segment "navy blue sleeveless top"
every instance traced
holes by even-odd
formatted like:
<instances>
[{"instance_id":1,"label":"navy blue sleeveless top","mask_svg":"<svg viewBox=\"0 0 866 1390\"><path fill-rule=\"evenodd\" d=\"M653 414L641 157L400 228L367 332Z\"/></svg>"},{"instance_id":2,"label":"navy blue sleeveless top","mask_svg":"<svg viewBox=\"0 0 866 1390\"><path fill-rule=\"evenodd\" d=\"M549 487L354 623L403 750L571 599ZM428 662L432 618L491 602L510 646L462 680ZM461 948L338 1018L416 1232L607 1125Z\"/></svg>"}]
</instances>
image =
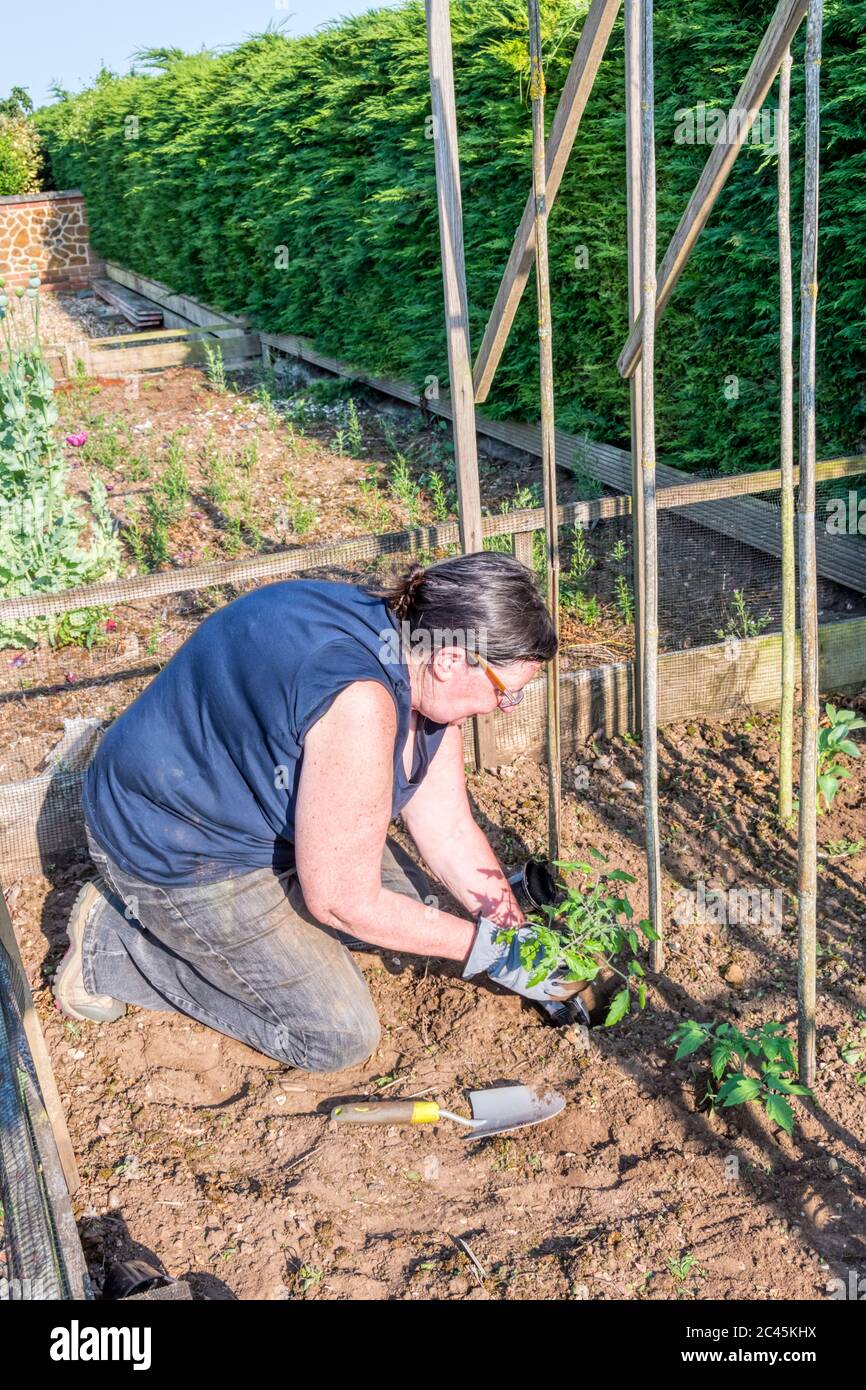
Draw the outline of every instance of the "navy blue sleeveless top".
<instances>
[{"instance_id":1,"label":"navy blue sleeveless top","mask_svg":"<svg viewBox=\"0 0 866 1390\"><path fill-rule=\"evenodd\" d=\"M376 680L392 694L398 718L393 764L392 817L396 817L421 782L448 726L418 719L411 777L406 776L402 757L412 715L409 676L400 648L396 623L385 602L349 584L296 580L264 586L209 616L131 706L110 726L84 780L83 806L87 823L98 844L124 871L149 883L164 885L217 881L263 866L293 867L294 810L306 733L344 687L357 680Z\"/></svg>"}]
</instances>

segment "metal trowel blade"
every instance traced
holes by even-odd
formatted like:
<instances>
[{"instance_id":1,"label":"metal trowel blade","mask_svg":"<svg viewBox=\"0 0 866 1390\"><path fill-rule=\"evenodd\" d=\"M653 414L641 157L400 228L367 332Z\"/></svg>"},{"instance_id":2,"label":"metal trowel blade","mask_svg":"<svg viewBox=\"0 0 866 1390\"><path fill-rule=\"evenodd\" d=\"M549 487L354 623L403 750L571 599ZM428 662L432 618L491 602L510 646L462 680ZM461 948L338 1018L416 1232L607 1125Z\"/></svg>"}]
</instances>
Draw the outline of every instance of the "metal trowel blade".
<instances>
[{"instance_id":1,"label":"metal trowel blade","mask_svg":"<svg viewBox=\"0 0 866 1390\"><path fill-rule=\"evenodd\" d=\"M565 1100L553 1091L539 1092L536 1088L520 1085L472 1091L469 1097L474 1124L473 1129L466 1134L466 1140L474 1140L530 1126L552 1118L565 1108Z\"/></svg>"}]
</instances>

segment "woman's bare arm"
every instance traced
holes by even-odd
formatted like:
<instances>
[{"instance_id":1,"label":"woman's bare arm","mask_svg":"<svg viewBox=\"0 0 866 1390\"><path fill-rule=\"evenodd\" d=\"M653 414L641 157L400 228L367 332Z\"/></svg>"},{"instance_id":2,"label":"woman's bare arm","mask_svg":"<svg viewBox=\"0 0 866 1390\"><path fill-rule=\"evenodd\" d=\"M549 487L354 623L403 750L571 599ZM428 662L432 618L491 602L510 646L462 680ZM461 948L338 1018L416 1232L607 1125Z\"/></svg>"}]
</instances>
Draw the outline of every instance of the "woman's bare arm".
<instances>
[{"instance_id":1,"label":"woman's bare arm","mask_svg":"<svg viewBox=\"0 0 866 1390\"><path fill-rule=\"evenodd\" d=\"M449 727L420 786L402 812L404 822L425 861L434 874L473 915L481 914L503 926L518 925L525 920L487 838L473 817L466 790L462 728L454 725Z\"/></svg>"},{"instance_id":2,"label":"woman's bare arm","mask_svg":"<svg viewBox=\"0 0 866 1390\"><path fill-rule=\"evenodd\" d=\"M391 815L394 749L397 729L397 712L390 694L375 681L358 681L345 688L306 735L295 813L295 856L300 884L308 910L320 921L378 946L412 953L464 961L475 937L472 923L386 889L381 885L381 859Z\"/></svg>"}]
</instances>

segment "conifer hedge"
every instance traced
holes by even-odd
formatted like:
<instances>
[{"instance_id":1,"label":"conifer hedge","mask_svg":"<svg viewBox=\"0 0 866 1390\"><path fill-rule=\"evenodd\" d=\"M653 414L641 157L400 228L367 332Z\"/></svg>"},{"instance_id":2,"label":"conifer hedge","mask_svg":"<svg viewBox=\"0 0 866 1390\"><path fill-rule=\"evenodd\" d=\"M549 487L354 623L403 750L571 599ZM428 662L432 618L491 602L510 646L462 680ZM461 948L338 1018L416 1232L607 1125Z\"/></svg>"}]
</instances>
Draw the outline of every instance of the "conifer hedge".
<instances>
[{"instance_id":1,"label":"conifer hedge","mask_svg":"<svg viewBox=\"0 0 866 1390\"><path fill-rule=\"evenodd\" d=\"M166 54L132 76L101 73L90 88L38 112L57 186L84 189L96 251L224 309L249 313L263 329L309 334L321 349L392 375L447 380L423 4L410 0L399 9L374 11L300 39L269 32L215 56ZM778 443L776 166L771 144L745 148L664 318L659 340L658 435L660 455L685 466L738 471L775 466ZM558 423L612 443L627 440L628 392L614 365L626 331L623 36L618 22L550 222ZM866 447L866 0L827 0L823 98L822 216L819 360L819 447L822 454ZM473 345L477 348L531 180L531 118L527 99L526 14L523 0L451 0ZM682 141L685 109L728 107L774 7L771 0L657 0L656 67L660 246L666 245L709 152L709 145ZM529 285L487 408L491 413L536 419L538 394L533 288ZM589 0L546 0L544 29L551 119ZM802 69L795 66L793 128L794 199L802 192ZM795 266L800 264L795 201Z\"/></svg>"}]
</instances>

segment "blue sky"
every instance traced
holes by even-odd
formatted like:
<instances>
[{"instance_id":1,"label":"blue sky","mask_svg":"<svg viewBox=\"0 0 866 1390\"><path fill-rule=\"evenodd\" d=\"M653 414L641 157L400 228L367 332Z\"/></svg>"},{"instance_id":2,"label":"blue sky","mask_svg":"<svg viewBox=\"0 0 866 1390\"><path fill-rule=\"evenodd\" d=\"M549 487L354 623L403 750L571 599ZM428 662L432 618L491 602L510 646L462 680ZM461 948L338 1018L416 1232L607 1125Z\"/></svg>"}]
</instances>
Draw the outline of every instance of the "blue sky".
<instances>
[{"instance_id":1,"label":"blue sky","mask_svg":"<svg viewBox=\"0 0 866 1390\"><path fill-rule=\"evenodd\" d=\"M329 20L394 4L396 0L281 0L146 0L142 3L126 3L122 0L43 0L40 4L19 2L6 7L0 56L0 97L5 97L13 85L25 86L37 106L51 100L49 88L54 80L73 92L88 83L103 64L115 71L127 71L131 53L142 47L178 47L188 52L204 47L231 46L272 23L282 23L286 34L309 34Z\"/></svg>"}]
</instances>

